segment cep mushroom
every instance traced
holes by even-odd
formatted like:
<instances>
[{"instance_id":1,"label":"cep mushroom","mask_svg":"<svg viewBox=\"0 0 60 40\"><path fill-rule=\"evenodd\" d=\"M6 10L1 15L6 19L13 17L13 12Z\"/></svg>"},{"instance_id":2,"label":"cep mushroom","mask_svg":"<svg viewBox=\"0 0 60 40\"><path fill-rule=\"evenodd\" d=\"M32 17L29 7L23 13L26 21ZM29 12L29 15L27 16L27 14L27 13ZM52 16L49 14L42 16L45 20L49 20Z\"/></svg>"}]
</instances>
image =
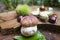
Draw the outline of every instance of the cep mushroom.
<instances>
[{"instance_id":1,"label":"cep mushroom","mask_svg":"<svg viewBox=\"0 0 60 40\"><path fill-rule=\"evenodd\" d=\"M33 35L37 32L37 28L38 20L35 16L26 16L22 18L21 21L22 26L21 29L21 34L25 36L29 36Z\"/></svg>"},{"instance_id":2,"label":"cep mushroom","mask_svg":"<svg viewBox=\"0 0 60 40\"><path fill-rule=\"evenodd\" d=\"M40 19L44 21L48 21L49 17L46 11L42 12L40 12L39 17Z\"/></svg>"}]
</instances>

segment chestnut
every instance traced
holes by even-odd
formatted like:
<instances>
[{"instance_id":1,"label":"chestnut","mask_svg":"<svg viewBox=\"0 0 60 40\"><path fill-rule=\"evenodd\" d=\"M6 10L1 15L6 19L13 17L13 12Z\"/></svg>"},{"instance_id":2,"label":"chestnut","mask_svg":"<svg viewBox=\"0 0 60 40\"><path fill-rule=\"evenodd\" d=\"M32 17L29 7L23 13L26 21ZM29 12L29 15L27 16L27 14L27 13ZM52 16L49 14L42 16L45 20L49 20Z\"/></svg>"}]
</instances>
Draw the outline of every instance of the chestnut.
<instances>
[{"instance_id":1,"label":"chestnut","mask_svg":"<svg viewBox=\"0 0 60 40\"><path fill-rule=\"evenodd\" d=\"M57 18L57 14L52 14L49 18L49 22L51 23L55 23Z\"/></svg>"},{"instance_id":2,"label":"chestnut","mask_svg":"<svg viewBox=\"0 0 60 40\"><path fill-rule=\"evenodd\" d=\"M20 21L23 17L24 16L22 16L18 16L17 19L19 23Z\"/></svg>"}]
</instances>

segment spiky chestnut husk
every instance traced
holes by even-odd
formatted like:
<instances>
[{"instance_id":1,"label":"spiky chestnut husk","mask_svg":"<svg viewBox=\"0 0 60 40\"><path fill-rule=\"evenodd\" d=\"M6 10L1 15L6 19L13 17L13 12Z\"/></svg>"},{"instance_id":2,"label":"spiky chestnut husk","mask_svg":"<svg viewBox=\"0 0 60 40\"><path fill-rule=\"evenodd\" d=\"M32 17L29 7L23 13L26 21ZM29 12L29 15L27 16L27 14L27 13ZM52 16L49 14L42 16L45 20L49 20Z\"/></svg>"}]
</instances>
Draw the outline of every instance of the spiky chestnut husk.
<instances>
[{"instance_id":1,"label":"spiky chestnut husk","mask_svg":"<svg viewBox=\"0 0 60 40\"><path fill-rule=\"evenodd\" d=\"M18 15L23 15L21 16L29 15L29 10L30 10L28 5L24 4L25 5L19 5L16 7L16 11Z\"/></svg>"}]
</instances>

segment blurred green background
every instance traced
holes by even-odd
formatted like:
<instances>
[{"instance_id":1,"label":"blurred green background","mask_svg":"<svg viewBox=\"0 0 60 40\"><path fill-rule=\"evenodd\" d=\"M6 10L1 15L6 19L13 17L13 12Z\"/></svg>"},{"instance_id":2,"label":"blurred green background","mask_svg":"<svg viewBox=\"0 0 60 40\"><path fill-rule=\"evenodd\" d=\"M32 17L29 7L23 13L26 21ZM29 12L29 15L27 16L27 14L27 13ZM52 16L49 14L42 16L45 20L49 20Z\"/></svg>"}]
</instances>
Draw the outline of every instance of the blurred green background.
<instances>
[{"instance_id":1,"label":"blurred green background","mask_svg":"<svg viewBox=\"0 0 60 40\"><path fill-rule=\"evenodd\" d=\"M0 8L3 9L5 7L5 9L9 9L7 10L12 9L17 8L15 7L19 4L23 4L34 5L42 5L55 7L60 7L60 0L0 0ZM4 7L1 8L1 6L3 6L4 4Z\"/></svg>"}]
</instances>

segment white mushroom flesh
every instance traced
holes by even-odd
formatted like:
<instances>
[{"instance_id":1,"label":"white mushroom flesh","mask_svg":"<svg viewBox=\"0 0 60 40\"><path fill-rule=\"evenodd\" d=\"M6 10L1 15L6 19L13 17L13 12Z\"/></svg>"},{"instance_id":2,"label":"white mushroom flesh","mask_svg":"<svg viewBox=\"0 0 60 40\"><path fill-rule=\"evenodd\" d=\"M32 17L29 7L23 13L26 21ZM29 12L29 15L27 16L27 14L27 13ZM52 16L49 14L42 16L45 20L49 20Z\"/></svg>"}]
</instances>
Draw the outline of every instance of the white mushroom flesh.
<instances>
[{"instance_id":1,"label":"white mushroom flesh","mask_svg":"<svg viewBox=\"0 0 60 40\"><path fill-rule=\"evenodd\" d=\"M21 34L25 36L29 36L34 35L37 31L37 26L33 26L29 27L21 27Z\"/></svg>"}]
</instances>

